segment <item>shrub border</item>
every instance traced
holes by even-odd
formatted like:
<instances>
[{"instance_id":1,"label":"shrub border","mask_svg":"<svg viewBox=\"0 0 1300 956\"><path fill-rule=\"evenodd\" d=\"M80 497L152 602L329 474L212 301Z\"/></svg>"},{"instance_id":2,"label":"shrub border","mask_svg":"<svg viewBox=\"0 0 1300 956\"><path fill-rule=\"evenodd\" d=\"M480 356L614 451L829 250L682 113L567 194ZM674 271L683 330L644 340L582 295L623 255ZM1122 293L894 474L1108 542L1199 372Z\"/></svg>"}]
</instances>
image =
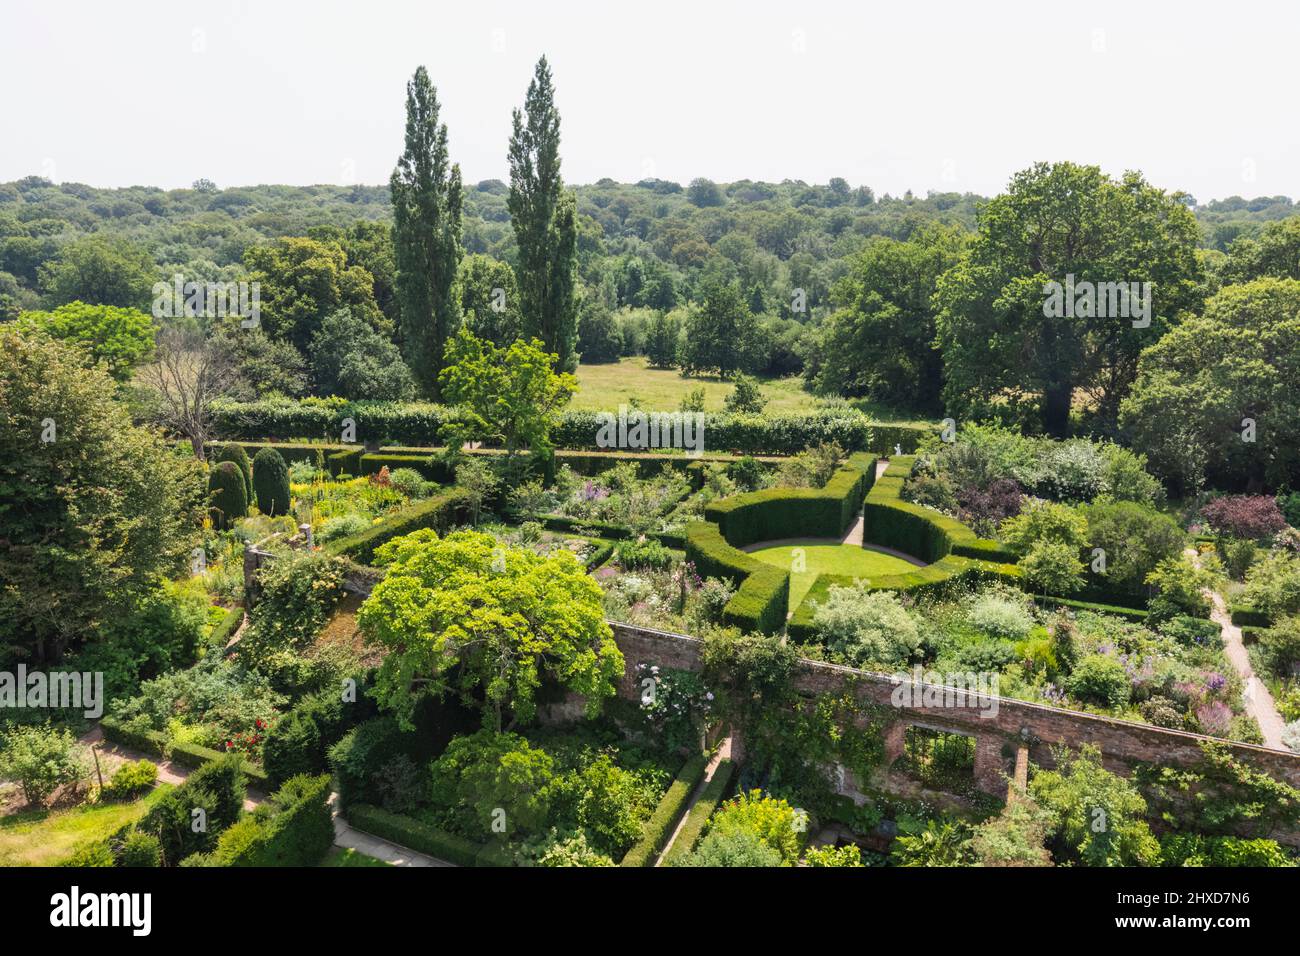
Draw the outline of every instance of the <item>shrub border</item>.
<instances>
[{"instance_id":1,"label":"shrub border","mask_svg":"<svg viewBox=\"0 0 1300 956\"><path fill-rule=\"evenodd\" d=\"M624 856L619 865L625 867L652 867L670 837L677 822L682 816L690 797L703 779L708 764L705 755L695 755L684 764L650 818L643 826L643 836Z\"/></svg>"}]
</instances>

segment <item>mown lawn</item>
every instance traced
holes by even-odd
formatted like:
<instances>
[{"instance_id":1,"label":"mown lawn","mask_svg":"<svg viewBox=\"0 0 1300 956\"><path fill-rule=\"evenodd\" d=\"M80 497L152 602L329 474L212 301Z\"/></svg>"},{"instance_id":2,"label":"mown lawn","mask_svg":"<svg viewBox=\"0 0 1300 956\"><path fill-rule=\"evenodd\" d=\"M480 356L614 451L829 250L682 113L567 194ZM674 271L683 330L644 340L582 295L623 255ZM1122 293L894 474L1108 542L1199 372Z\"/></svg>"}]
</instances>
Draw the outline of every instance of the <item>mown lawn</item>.
<instances>
[{"instance_id":1,"label":"mown lawn","mask_svg":"<svg viewBox=\"0 0 1300 956\"><path fill-rule=\"evenodd\" d=\"M860 546L826 542L823 538L803 541L751 551L752 556L767 563L792 570L788 607L793 611L798 607L819 575L825 573L868 579L875 576L908 572L916 566L897 557L866 549ZM802 549L805 571L793 571L795 548Z\"/></svg>"},{"instance_id":2,"label":"mown lawn","mask_svg":"<svg viewBox=\"0 0 1300 956\"><path fill-rule=\"evenodd\" d=\"M56 811L38 810L25 811L0 819L0 866L52 866L62 864L78 847L107 837L120 828L142 817L170 786L163 783L141 799L123 803L106 803Z\"/></svg>"},{"instance_id":3,"label":"mown lawn","mask_svg":"<svg viewBox=\"0 0 1300 956\"><path fill-rule=\"evenodd\" d=\"M390 863L368 856L350 848L333 847L319 866L326 867L390 867Z\"/></svg>"},{"instance_id":4,"label":"mown lawn","mask_svg":"<svg viewBox=\"0 0 1300 956\"><path fill-rule=\"evenodd\" d=\"M730 382L717 378L684 377L675 369L650 369L644 356L635 356L613 363L580 365L576 374L580 387L569 407L576 410L610 411L616 413L620 404L631 404L630 399L637 398L645 410L675 411L692 390L703 388L705 392L705 411L723 411L725 399L734 390ZM769 402L763 411L791 413L811 411L815 406L814 397L803 390L800 377L761 380L761 392Z\"/></svg>"}]
</instances>

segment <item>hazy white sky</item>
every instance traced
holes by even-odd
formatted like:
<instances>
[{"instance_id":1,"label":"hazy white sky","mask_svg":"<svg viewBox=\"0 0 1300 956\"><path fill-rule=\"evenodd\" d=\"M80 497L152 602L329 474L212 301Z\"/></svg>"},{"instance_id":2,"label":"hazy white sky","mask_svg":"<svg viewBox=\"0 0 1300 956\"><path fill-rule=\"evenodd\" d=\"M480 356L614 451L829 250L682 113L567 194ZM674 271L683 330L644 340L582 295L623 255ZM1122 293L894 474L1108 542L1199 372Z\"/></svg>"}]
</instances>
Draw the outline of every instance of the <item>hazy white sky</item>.
<instances>
[{"instance_id":1,"label":"hazy white sky","mask_svg":"<svg viewBox=\"0 0 1300 956\"><path fill-rule=\"evenodd\" d=\"M534 62L543 51L552 62L562 120L564 175L568 181L713 178L825 182L835 175L882 192L953 190L995 194L1014 171L1040 159L1097 163L1112 174L1138 167L1157 185L1188 190L1201 201L1232 195L1300 195L1300 131L1296 58L1300 7L1294 0L1215 2L816 2L483 2L251 2L0 0L0 182L31 174L98 185L184 186L202 175L219 184L385 182L402 147L404 83L418 63L426 65L440 94L452 152L467 182L504 177L511 108L521 103Z\"/></svg>"}]
</instances>

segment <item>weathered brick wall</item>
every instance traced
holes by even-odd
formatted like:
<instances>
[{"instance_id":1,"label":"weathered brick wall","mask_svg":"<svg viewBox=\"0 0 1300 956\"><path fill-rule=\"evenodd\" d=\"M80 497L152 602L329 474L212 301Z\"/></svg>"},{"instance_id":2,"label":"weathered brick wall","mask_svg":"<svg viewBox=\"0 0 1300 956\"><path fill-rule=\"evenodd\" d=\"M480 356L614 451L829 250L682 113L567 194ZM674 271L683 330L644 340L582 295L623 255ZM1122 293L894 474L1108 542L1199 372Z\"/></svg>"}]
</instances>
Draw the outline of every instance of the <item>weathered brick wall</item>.
<instances>
[{"instance_id":1,"label":"weathered brick wall","mask_svg":"<svg viewBox=\"0 0 1300 956\"><path fill-rule=\"evenodd\" d=\"M996 697L996 713L990 708L896 706L891 698L899 684L890 677L807 660L796 686L805 693L841 692L855 686L859 699L895 708L901 717L886 733L886 750L889 763L902 752L904 729L911 723L976 737L976 783L990 794L1006 795L1006 778L1014 774L1017 750L1026 746L1033 763L1052 766L1052 745L1094 743L1102 752L1106 767L1127 776L1137 763L1163 761L1191 764L1200 758L1200 735ZM691 670L699 670L702 642L695 638L612 623L616 639L626 659L626 671L618 692L628 699L640 699L634 669L640 663ZM1228 744L1235 757L1300 789L1300 755L1239 743Z\"/></svg>"}]
</instances>

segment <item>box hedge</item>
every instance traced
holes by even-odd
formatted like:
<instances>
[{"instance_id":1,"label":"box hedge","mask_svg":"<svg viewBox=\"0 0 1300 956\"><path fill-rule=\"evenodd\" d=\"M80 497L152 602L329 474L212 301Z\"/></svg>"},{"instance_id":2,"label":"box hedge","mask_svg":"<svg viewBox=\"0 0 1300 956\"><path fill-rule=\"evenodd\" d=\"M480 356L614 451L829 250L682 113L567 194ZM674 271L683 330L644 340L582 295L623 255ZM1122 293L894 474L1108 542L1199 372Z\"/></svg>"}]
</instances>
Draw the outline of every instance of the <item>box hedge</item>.
<instances>
[{"instance_id":1,"label":"box hedge","mask_svg":"<svg viewBox=\"0 0 1300 956\"><path fill-rule=\"evenodd\" d=\"M643 836L624 856L620 865L626 867L648 867L653 866L683 813L691 796L704 777L707 761L703 755L696 755L688 760L679 772L650 818L643 826Z\"/></svg>"},{"instance_id":2,"label":"box hedge","mask_svg":"<svg viewBox=\"0 0 1300 956\"><path fill-rule=\"evenodd\" d=\"M390 812L369 804L357 804L348 809L347 818L350 826L396 844L462 867L511 865L511 859L502 849L491 844L477 844L457 835L436 828L405 815Z\"/></svg>"},{"instance_id":3,"label":"box hedge","mask_svg":"<svg viewBox=\"0 0 1300 956\"><path fill-rule=\"evenodd\" d=\"M390 514L381 522L355 534L333 540L322 546L325 553L349 558L361 564L369 564L376 549L391 539L425 528L432 528L440 533L467 519L469 511L468 496L464 490L453 489L442 494L410 504Z\"/></svg>"},{"instance_id":4,"label":"box hedge","mask_svg":"<svg viewBox=\"0 0 1300 956\"><path fill-rule=\"evenodd\" d=\"M700 838L709 819L728 793L734 767L732 761L725 759L719 763L712 778L701 793L699 798L691 808L664 860L665 865L678 865L690 855Z\"/></svg>"},{"instance_id":5,"label":"box hedge","mask_svg":"<svg viewBox=\"0 0 1300 956\"><path fill-rule=\"evenodd\" d=\"M133 730L115 718L106 715L99 722L104 738L119 745L156 755L191 768L200 768L223 759L227 754L213 749L186 742L169 743L167 735L159 731L149 730L143 732ZM246 760L242 764L244 774L251 783L264 787L267 782L267 775L262 768Z\"/></svg>"},{"instance_id":6,"label":"box hedge","mask_svg":"<svg viewBox=\"0 0 1300 956\"><path fill-rule=\"evenodd\" d=\"M318 865L335 840L330 805L330 777L324 774L318 776L299 775L290 779L255 811L242 817L222 833L208 861L209 865L250 867L255 866L299 867Z\"/></svg>"},{"instance_id":7,"label":"box hedge","mask_svg":"<svg viewBox=\"0 0 1300 956\"><path fill-rule=\"evenodd\" d=\"M1271 626L1272 622L1271 616L1258 608L1243 604L1235 604L1230 607L1232 623L1240 627L1267 628Z\"/></svg>"}]
</instances>

